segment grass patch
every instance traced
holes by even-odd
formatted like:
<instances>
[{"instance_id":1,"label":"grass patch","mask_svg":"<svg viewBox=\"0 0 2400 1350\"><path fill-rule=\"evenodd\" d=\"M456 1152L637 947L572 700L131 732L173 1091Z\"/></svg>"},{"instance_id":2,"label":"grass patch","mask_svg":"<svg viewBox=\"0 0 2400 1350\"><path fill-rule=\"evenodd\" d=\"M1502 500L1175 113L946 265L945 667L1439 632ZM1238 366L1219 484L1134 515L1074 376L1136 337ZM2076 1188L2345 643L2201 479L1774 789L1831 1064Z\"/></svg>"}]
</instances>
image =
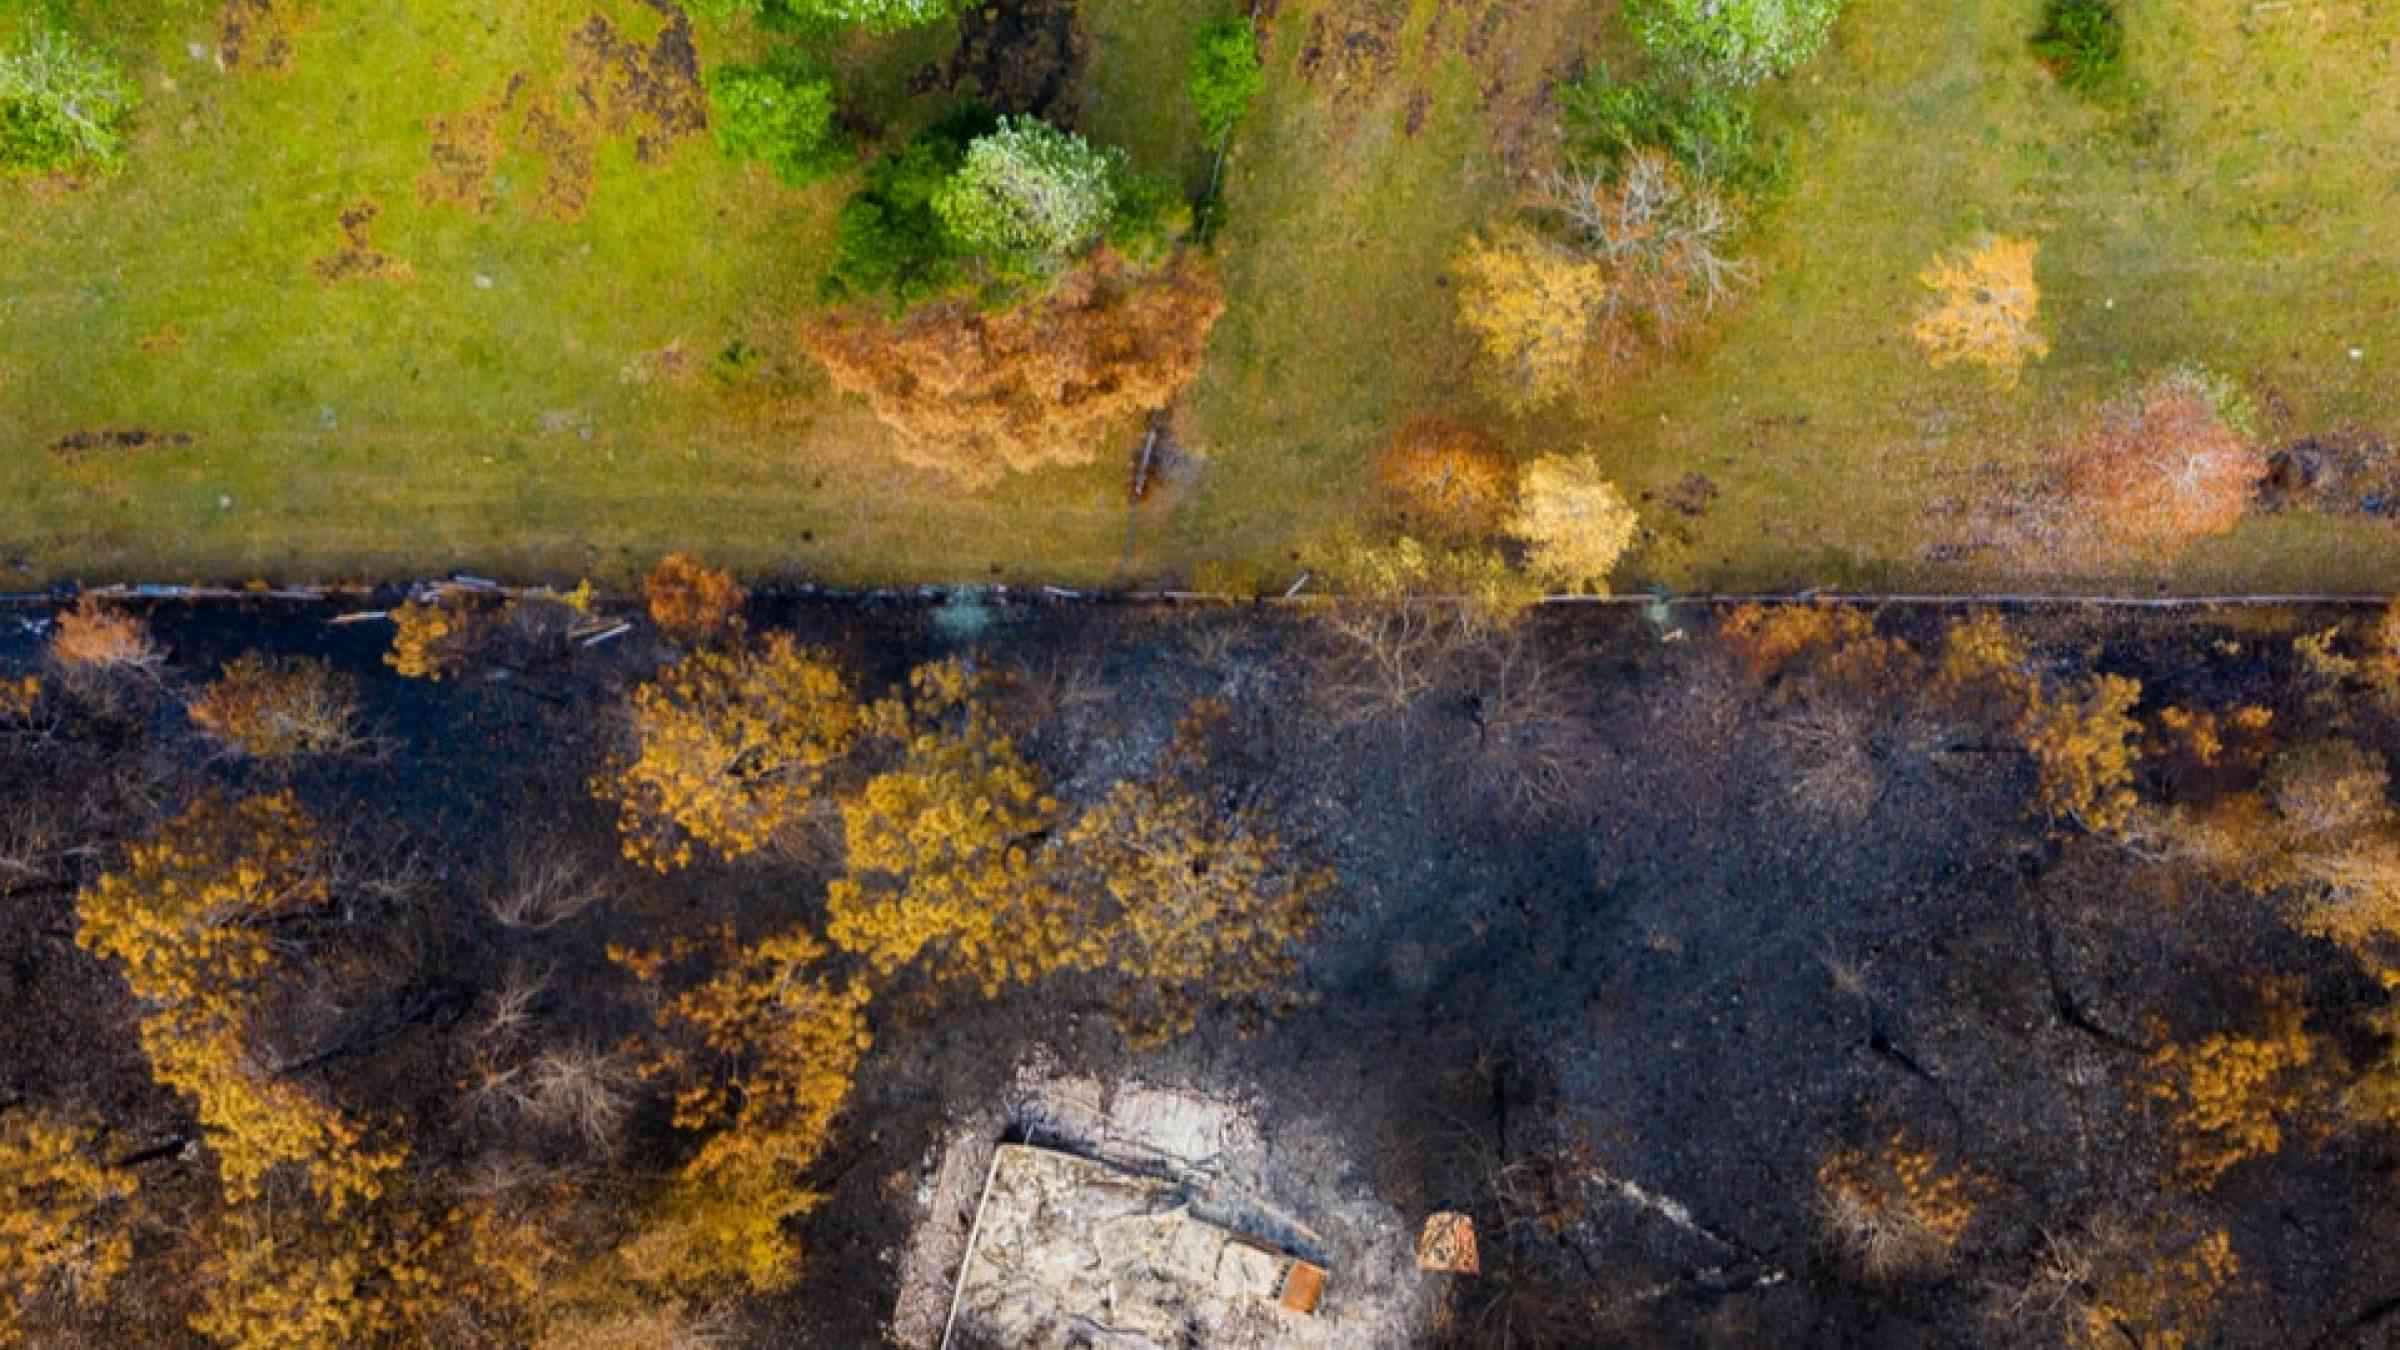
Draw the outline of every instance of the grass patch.
<instances>
[{"instance_id":1,"label":"grass patch","mask_svg":"<svg viewBox=\"0 0 2400 1350\"><path fill-rule=\"evenodd\" d=\"M1853 0L1823 57L1757 92L1758 131L1789 150L1788 187L1748 247L1767 279L1693 349L1539 417L1511 418L1481 402L1442 270L1470 230L1515 208L1522 181L1557 154L1555 88L1582 69L1641 69L1608 7L1499 0L1286 0L1273 19L1265 89L1234 134L1218 257L1232 302L1178 429L1203 461L1127 530L1123 456L1016 479L977 497L889 460L889 436L798 353L792 324L814 299L853 171L802 189L720 158L704 130L667 135L647 112L588 113L576 89L601 59L574 38L596 16L647 63L670 25L635 0L316 5L288 12L286 59L219 65L224 39L215 5L0 0L0 25L37 9L101 43L142 88L123 173L72 191L36 182L0 185L0 549L36 576L334 575L466 566L554 577L629 577L677 546L746 571L800 568L831 579L1161 577L1213 560L1275 572L1306 541L1369 511L1375 454L1408 416L1437 411L1496 429L1516 455L1593 450L1635 495L1653 532L1630 571L1680 587L1821 584L1983 585L2026 561L1976 552L1964 522L1977 502L2042 469L2079 411L2142 372L2192 359L2233 376L2257 400L2268 437L2389 433L2400 336L2400 217L2385 209L2400 153L2400 96L2376 14L2355 2L2263 11L2236 0L2122 6L2123 61L2144 92L2104 108L2067 92L2025 45L2045 20L2042 0L1945 7ZM1212 160L1184 91L1193 32L1237 6L1090 0L1081 131L1197 188ZM2037 239L2048 356L2006 392L1966 369L1928 370L1906 332L1928 301L1917 271L1984 231ZM2388 522L2281 514L2143 573L2043 583L2391 587L2400 577ZM847 115L890 146L931 118L943 99L909 87L956 37L939 28L832 48ZM697 27L698 66L760 59L773 35ZM98 429L159 432L136 448L57 454L52 445ZM445 136L462 197L423 188Z\"/></svg>"}]
</instances>

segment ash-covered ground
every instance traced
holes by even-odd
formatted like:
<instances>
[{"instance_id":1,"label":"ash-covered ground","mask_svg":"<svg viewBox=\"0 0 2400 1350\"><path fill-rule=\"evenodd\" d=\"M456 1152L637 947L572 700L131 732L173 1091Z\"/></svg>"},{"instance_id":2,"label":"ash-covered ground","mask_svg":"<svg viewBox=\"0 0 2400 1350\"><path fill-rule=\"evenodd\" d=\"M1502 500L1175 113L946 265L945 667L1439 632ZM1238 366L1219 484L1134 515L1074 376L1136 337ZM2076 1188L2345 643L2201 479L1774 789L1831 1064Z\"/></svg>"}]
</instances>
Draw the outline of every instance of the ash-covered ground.
<instances>
[{"instance_id":1,"label":"ash-covered ground","mask_svg":"<svg viewBox=\"0 0 2400 1350\"><path fill-rule=\"evenodd\" d=\"M970 988L902 987L874 1004L874 1039L821 1166L798 1286L739 1304L735 1344L863 1347L885 1338L943 1151L960 1130L1005 1134L1025 1070L1240 1098L1263 1139L1305 1138L1326 1166L1278 1202L1300 1217L1369 1199L1406 1228L1449 1209L1475 1216L1484 1273L1428 1277L1412 1332L1424 1346L2378 1345L2400 1321L2393 1138L2342 1105L2383 1047L2370 1018L2389 997L2350 955L2293 929L2277 902L2031 810L2036 768L2005 736L1931 712L1916 690L1845 690L1829 678L1756 678L1695 610L1670 634L1632 610L1543 611L1519 630L1431 658L1411 697L1386 700L1316 621L1269 610L789 602L755 605L753 627L787 627L839 654L869 687L943 653L1007 674L1004 712L1062 800L1088 800L1156 762L1193 699L1230 705L1226 771L1287 840L1329 863L1339 881L1301 967L1307 1005L1259 1030L1216 1016L1159 1050L1128 1049L1099 990L1065 977L986 999ZM293 773L296 791L371 847L429 846L412 951L324 1037L329 1091L445 1119L444 1039L510 970L538 960L550 973L550 1012L596 1043L634 1027L599 948L676 926L820 914L823 861L708 864L671 876L612 871L612 899L576 927L498 935L466 913L512 845L536 837L615 859L610 813L586 787L611 742L612 709L664 654L647 632L590 650L539 633L440 684L385 671L378 624L328 628L321 613L227 606L150 614L177 668L203 673L249 647L324 655L357 675L382 755ZM5 933L0 1102L71 1099L101 1108L129 1144L172 1139L189 1121L147 1075L114 977L71 947L72 885L26 891ZM2290 740L2340 731L2387 754L2400 746L2390 715L2332 708L2298 668L2291 641L2343 615L2104 616L2012 615L2049 676L2105 670L2143 681L2141 707L2266 705ZM2274 1117L2279 1137L2206 1185L2181 1175L2161 1050L2255 1029L2276 981L2324 1048ZM9 760L17 795L116 793L122 829L203 781L267 781L260 771L208 759L167 698L95 739ZM1836 1205L1845 1160L1926 1157L1944 1242L1862 1247ZM653 1170L681 1145L653 1106L632 1120L617 1167ZM1949 614L1885 615L1882 631L1933 650ZM142 1165L206 1181L190 1152ZM2149 766L2138 787L2163 801L2179 791ZM53 1052L70 1035L93 1049L74 1067ZM2216 1234L2233 1259L2202 1270Z\"/></svg>"}]
</instances>

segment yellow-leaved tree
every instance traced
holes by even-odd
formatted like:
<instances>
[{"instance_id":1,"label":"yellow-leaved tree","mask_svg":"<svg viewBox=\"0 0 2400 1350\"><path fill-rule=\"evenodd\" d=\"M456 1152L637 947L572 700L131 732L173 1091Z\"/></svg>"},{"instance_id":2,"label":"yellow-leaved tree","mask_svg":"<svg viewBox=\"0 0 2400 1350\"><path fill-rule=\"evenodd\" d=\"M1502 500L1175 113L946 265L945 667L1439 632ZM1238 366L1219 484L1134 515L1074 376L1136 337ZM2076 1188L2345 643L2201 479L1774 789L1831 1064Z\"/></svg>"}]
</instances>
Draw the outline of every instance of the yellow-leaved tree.
<instances>
[{"instance_id":1,"label":"yellow-leaved tree","mask_svg":"<svg viewBox=\"0 0 2400 1350\"><path fill-rule=\"evenodd\" d=\"M646 1066L649 1073L675 1082L674 1123L682 1129L710 1132L698 1152L670 1178L620 1253L634 1279L679 1294L702 1295L737 1284L762 1293L786 1287L799 1275L799 1250L784 1224L812 1207L817 1198L801 1184L802 1175L819 1157L871 1037L864 1011L870 995L862 980L832 980L818 970L830 948L805 929L792 929L745 947L724 931L712 945L689 944L662 952L610 952L647 983L657 982L667 968L698 952L714 964L704 979L662 1001L656 1019L660 1035Z\"/></svg>"},{"instance_id":2,"label":"yellow-leaved tree","mask_svg":"<svg viewBox=\"0 0 2400 1350\"><path fill-rule=\"evenodd\" d=\"M729 861L756 851L801 819L830 767L849 751L865 727L865 712L832 659L779 632L758 645L699 650L685 656L636 689L629 705L633 752L619 757L591 783L595 795L618 805L625 856L662 872L690 865L698 845Z\"/></svg>"},{"instance_id":3,"label":"yellow-leaved tree","mask_svg":"<svg viewBox=\"0 0 2400 1350\"><path fill-rule=\"evenodd\" d=\"M1934 260L1920 275L1920 282L1937 294L1937 302L1915 323L1911 334L1936 367L1962 362L1983 367L2003 386L2013 387L2025 363L2046 356L2051 346L2036 326L2040 295L2033 268L2040 246L2035 240L1988 236L1971 249Z\"/></svg>"},{"instance_id":4,"label":"yellow-leaved tree","mask_svg":"<svg viewBox=\"0 0 2400 1350\"><path fill-rule=\"evenodd\" d=\"M1072 896L1055 885L1037 864L1033 850L1062 816L1042 777L1001 730L980 696L983 682L954 660L913 670L905 696L883 700L873 710L877 734L899 745L897 761L842 807L850 873L828 888L829 935L836 944L867 957L886 974L935 949L931 973L938 978L972 978L988 993L1092 959L1092 934Z\"/></svg>"},{"instance_id":5,"label":"yellow-leaved tree","mask_svg":"<svg viewBox=\"0 0 2400 1350\"><path fill-rule=\"evenodd\" d=\"M273 931L276 925L324 907L330 900L316 824L288 792L230 802L216 795L204 798L128 849L125 865L104 875L79 898L77 944L116 962L144 1011L140 1037L156 1079L192 1099L230 1202L253 1199L275 1168L299 1167L312 1193L335 1215L378 1194L405 1157L405 1149L368 1147L362 1126L317 1099L254 1054L254 1016L286 965Z\"/></svg>"},{"instance_id":6,"label":"yellow-leaved tree","mask_svg":"<svg viewBox=\"0 0 2400 1350\"><path fill-rule=\"evenodd\" d=\"M58 1303L96 1307L132 1259L128 1228L138 1188L132 1173L111 1167L95 1156L94 1131L30 1108L0 1114L0 1347L24 1342L27 1314Z\"/></svg>"},{"instance_id":7,"label":"yellow-leaved tree","mask_svg":"<svg viewBox=\"0 0 2400 1350\"><path fill-rule=\"evenodd\" d=\"M1512 224L1471 240L1452 266L1460 321L1476 339L1496 391L1512 407L1528 411L1572 392L1591 368L1596 331L1608 312L1610 285L1606 267L1524 226Z\"/></svg>"},{"instance_id":8,"label":"yellow-leaved tree","mask_svg":"<svg viewBox=\"0 0 2400 1350\"><path fill-rule=\"evenodd\" d=\"M1597 594L1608 594L1608 577L1635 537L1638 521L1634 508L1591 456L1542 455L1524 472L1518 509L1508 524L1509 532L1528 544L1527 567L1535 576L1573 592L1588 589Z\"/></svg>"},{"instance_id":9,"label":"yellow-leaved tree","mask_svg":"<svg viewBox=\"0 0 2400 1350\"><path fill-rule=\"evenodd\" d=\"M1330 869L1294 862L1282 840L1255 812L1214 802L1194 781L1207 762L1206 738L1227 713L1223 704L1205 700L1186 714L1164 766L1150 778L1121 782L1078 817L1060 841L1081 882L1107 898L1090 922L1100 944L1089 958L1119 981L1118 1022L1136 1044L1153 1044L1191 1031L1203 1006L1229 1001L1262 1018L1279 1013L1296 1001L1297 948L1316 928L1321 900L1334 884Z\"/></svg>"},{"instance_id":10,"label":"yellow-leaved tree","mask_svg":"<svg viewBox=\"0 0 2400 1350\"><path fill-rule=\"evenodd\" d=\"M201 1272L201 1304L190 1320L194 1330L231 1350L316 1350L320 1347L428 1343L420 1336L403 1339L439 1309L443 1287L436 1267L446 1230L412 1208L382 1203L340 1219L298 1205L264 1203L240 1206L216 1224L205 1240L208 1253Z\"/></svg>"}]
</instances>

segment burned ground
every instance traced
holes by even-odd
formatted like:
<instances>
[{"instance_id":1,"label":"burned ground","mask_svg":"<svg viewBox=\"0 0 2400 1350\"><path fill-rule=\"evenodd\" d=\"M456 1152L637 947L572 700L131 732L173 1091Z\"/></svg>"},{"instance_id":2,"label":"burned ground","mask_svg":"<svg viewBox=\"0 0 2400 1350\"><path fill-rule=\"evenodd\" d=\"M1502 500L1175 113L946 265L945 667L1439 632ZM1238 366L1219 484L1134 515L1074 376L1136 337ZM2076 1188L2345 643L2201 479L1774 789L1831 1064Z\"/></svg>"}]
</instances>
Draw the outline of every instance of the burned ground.
<instances>
[{"instance_id":1,"label":"burned ground","mask_svg":"<svg viewBox=\"0 0 2400 1350\"><path fill-rule=\"evenodd\" d=\"M830 603L761 601L752 619L830 649L870 688L945 652L1009 674L997 706L1065 800L1088 801L1156 762L1193 699L1225 699L1232 729L1211 781L1336 869L1340 890L1304 959L1309 1005L1252 1036L1226 1015L1155 1052L1127 1049L1101 990L1070 975L995 998L901 980L874 1004L874 1040L822 1164L799 1286L740 1307L742 1344L861 1346L882 1336L924 1174L947 1127L1003 1099L1022 1064L1244 1094L1267 1130L1328 1130L1365 1186L1404 1216L1463 1209L1482 1230L1485 1275L1449 1284L1428 1345L2044 1345L2075 1332L2039 1275L2060 1242L2136 1232L2159 1263L2192 1234L2224 1229L2240 1268L2206 1312L2218 1344L2371 1345L2393 1283L2390 1138L2340 1121L2333 1086L2289 1123L2282 1146L2201 1189L2172 1179L2173 1129L2154 1094L2158 1050L2256 1024L2263 980L2284 979L2344 1060L2373 1057L2363 1015L2387 996L2338 952L2285 926L2271 901L2162 868L2136 850L2029 816L2026 757L1920 705L1789 677L1762 683L1705 630L1670 641L1635 609L1545 611L1517 641L1550 690L1541 736L1574 748L1570 770L1529 794L1493 790L1529 761L1496 751L1494 663L1458 660L1414 706L1361 722L1325 697L1327 636L1305 618L1270 610ZM645 631L587 650L541 622L507 627L475 667L437 683L398 679L380 664L387 628L261 605L151 613L180 687L248 648L328 658L358 678L376 756L286 772L210 760L169 691L129 686L99 712L60 693L45 731L12 733L4 763L15 819L54 840L8 882L0 1104L70 1104L111 1122L110 1150L188 1206L210 1185L182 1104L148 1081L122 984L73 942L75 891L151 820L210 783L246 790L290 784L337 832L355 887L313 940L343 954L285 996L275 1044L290 1073L404 1122L422 1166L464 1168L500 1149L606 1171L600 1188L631 1188L687 1150L655 1101L637 1106L609 1147L486 1120L459 1099L472 1037L502 987L538 974L537 1036L552 1044L616 1044L645 1020L604 951L728 921L747 933L821 915L826 859L801 853L655 876L618 858L610 811L585 786L612 746L616 701L669 650ZM2014 616L2047 669L2131 674L2154 706L2263 704L2293 740L2332 717L2290 646L2341 615L2154 619L2066 612ZM1828 1158L1903 1136L1972 1181L1973 1217L1943 1262L1871 1278L1829 1240L1818 1180ZM601 881L602 903L551 927L500 923L489 903L534 856L565 860ZM1894 615L1883 627L1930 649L1942 616ZM2389 718L2356 718L2361 741L2400 749ZM90 1047L69 1073L50 1046ZM31 669L38 633L11 649Z\"/></svg>"}]
</instances>

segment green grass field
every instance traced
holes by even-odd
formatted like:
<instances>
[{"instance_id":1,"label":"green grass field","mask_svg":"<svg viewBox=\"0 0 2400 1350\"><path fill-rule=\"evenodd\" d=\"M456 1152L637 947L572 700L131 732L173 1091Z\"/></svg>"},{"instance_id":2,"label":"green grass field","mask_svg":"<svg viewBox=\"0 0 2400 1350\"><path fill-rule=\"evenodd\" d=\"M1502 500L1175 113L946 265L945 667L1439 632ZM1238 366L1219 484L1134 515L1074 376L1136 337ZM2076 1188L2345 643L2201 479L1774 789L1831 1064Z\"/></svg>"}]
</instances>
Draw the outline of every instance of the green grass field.
<instances>
[{"instance_id":1,"label":"green grass field","mask_svg":"<svg viewBox=\"0 0 2400 1350\"><path fill-rule=\"evenodd\" d=\"M1750 245L1766 279L1696 350L1539 418L1511 418L1481 401L1440 270L1469 229L1511 208L1518 178L1555 152L1542 89L1583 59L1632 68L1609 5L1552 0L1284 0L1274 19L1267 88L1227 161L1231 217L1218 245L1231 306L1178 423L1202 467L1128 528L1123 482L1135 427L1087 468L1039 473L974 496L889 460L887 435L857 403L835 397L795 345L847 183L794 191L719 158L706 133L666 136L625 88L628 70L658 76L664 18L636 0L376 0L267 13L242 0L246 51L221 70L222 14L202 4L0 0L0 24L40 6L107 44L139 78L146 101L126 172L79 190L0 183L0 551L26 578L398 575L459 566L533 576L621 578L673 546L746 570L860 580L1163 578L1210 559L1283 565L1290 549L1369 510L1372 455L1402 417L1437 408L1491 423L1519 453L1588 446L1639 492L1706 475L1718 494L1696 519L1649 503L1659 533L1629 571L1675 585L1982 584L2400 587L2393 526L2312 516L2258 518L2152 575L2061 578L2031 560L1937 559L1938 510L2035 466L2077 410L2152 365L2195 359L2240 378L2269 410L2275 436L2390 433L2400 334L2400 77L2390 6L2367 0L2128 0L2129 60L2146 89L2127 111L2100 112L2055 89L2026 49L2040 0L1853 0L1829 52L1767 95L1768 119L1792 136L1797 185ZM1191 30L1233 4L1086 0L1083 129L1196 186L1210 165L1179 92ZM1926 299L1915 272L1984 228L2038 238L2049 356L2006 393L1969 370L1929 370L1904 333ZM857 111L893 139L934 109L907 81L955 39L936 29L838 53ZM190 444L55 452L73 432L135 429L190 437ZM698 26L699 64L744 55L765 39ZM474 163L427 192L437 139ZM341 217L366 202L376 214L346 242ZM608 57L572 40L598 17ZM280 68L263 68L276 29L289 28Z\"/></svg>"}]
</instances>

